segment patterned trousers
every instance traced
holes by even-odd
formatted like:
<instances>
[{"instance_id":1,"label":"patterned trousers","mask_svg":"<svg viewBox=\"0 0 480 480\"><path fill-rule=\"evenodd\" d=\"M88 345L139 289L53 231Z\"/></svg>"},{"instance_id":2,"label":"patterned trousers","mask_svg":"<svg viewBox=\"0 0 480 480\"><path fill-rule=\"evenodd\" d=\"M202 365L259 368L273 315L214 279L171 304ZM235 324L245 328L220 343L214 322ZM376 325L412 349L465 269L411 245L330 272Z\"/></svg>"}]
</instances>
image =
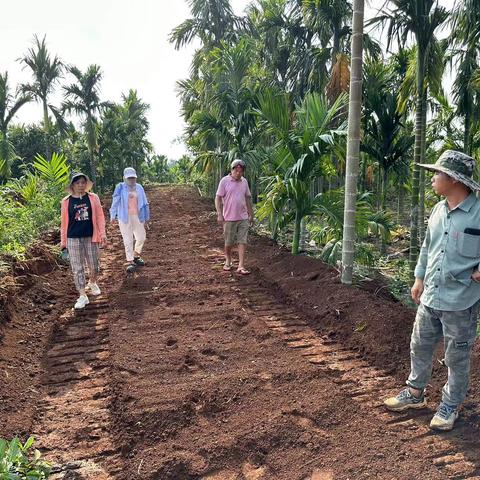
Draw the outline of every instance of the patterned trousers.
<instances>
[{"instance_id":1,"label":"patterned trousers","mask_svg":"<svg viewBox=\"0 0 480 480\"><path fill-rule=\"evenodd\" d=\"M93 243L91 237L85 237L83 238L67 238L67 245L71 268L73 273L75 285L78 291L84 290L86 285L85 270L85 265L87 265L90 275L99 273L99 248L98 243Z\"/></svg>"}]
</instances>

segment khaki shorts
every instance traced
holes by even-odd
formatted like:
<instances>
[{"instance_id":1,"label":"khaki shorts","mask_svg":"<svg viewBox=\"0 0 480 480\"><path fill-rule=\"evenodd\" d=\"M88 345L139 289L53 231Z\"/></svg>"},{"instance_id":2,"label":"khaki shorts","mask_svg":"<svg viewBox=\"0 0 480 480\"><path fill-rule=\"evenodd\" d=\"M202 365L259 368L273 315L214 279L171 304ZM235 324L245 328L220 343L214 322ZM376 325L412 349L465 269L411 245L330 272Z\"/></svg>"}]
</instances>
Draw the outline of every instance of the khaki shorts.
<instances>
[{"instance_id":1,"label":"khaki shorts","mask_svg":"<svg viewBox=\"0 0 480 480\"><path fill-rule=\"evenodd\" d=\"M238 221L225 221L223 226L224 232L225 241L225 245L230 246L238 244L246 244L247 240L249 225L249 220L242 220Z\"/></svg>"}]
</instances>

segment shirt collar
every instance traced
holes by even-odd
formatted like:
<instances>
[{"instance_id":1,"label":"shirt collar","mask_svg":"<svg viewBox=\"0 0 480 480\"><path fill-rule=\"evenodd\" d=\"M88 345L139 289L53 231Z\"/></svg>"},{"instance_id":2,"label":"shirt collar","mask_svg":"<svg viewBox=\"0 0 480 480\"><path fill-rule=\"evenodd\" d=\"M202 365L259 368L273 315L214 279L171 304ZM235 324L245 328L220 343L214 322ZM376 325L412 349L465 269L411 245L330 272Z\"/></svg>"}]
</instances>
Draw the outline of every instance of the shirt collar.
<instances>
[{"instance_id":1,"label":"shirt collar","mask_svg":"<svg viewBox=\"0 0 480 480\"><path fill-rule=\"evenodd\" d=\"M236 182L241 181L242 181L243 177L242 175L242 178L241 176L239 180L235 180L235 179L230 173L229 176L230 181Z\"/></svg>"},{"instance_id":2,"label":"shirt collar","mask_svg":"<svg viewBox=\"0 0 480 480\"><path fill-rule=\"evenodd\" d=\"M474 204L476 201L476 196L474 192L471 192L460 204L456 206L453 210L460 209L465 212L469 212L471 208ZM449 209L448 204L446 199L445 198L444 203L446 208Z\"/></svg>"}]
</instances>

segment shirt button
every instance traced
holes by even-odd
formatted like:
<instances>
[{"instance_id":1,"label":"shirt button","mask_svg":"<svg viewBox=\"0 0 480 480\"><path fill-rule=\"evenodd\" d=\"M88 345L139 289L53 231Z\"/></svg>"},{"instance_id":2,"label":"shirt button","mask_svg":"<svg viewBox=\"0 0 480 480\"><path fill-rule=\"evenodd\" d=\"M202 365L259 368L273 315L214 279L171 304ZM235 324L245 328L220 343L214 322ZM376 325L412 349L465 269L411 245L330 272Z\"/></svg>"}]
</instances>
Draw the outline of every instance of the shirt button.
<instances>
[{"instance_id":1,"label":"shirt button","mask_svg":"<svg viewBox=\"0 0 480 480\"><path fill-rule=\"evenodd\" d=\"M435 285L435 288L438 288L438 285Z\"/></svg>"},{"instance_id":2,"label":"shirt button","mask_svg":"<svg viewBox=\"0 0 480 480\"><path fill-rule=\"evenodd\" d=\"M441 250L441 253L444 253L444 250Z\"/></svg>"},{"instance_id":3,"label":"shirt button","mask_svg":"<svg viewBox=\"0 0 480 480\"><path fill-rule=\"evenodd\" d=\"M445 235L448 235L448 232L445 232Z\"/></svg>"},{"instance_id":4,"label":"shirt button","mask_svg":"<svg viewBox=\"0 0 480 480\"><path fill-rule=\"evenodd\" d=\"M440 268L437 268L437 271L440 271Z\"/></svg>"}]
</instances>

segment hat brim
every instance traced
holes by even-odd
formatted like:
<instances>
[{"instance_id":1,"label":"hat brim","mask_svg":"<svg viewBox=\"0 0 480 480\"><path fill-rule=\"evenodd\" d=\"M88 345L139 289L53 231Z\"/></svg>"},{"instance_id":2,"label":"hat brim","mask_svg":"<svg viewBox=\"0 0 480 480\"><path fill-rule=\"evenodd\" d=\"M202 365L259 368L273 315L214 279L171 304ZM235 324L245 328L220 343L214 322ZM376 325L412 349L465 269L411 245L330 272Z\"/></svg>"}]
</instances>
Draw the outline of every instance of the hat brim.
<instances>
[{"instance_id":1,"label":"hat brim","mask_svg":"<svg viewBox=\"0 0 480 480\"><path fill-rule=\"evenodd\" d=\"M480 190L480 185L471 178L465 175L443 167L432 164L418 164L418 166L427 170L434 172L441 172L446 174L456 180L462 183L468 187L472 190Z\"/></svg>"},{"instance_id":2,"label":"hat brim","mask_svg":"<svg viewBox=\"0 0 480 480\"><path fill-rule=\"evenodd\" d=\"M137 178L137 175L135 174L132 175L124 176L124 179L133 178Z\"/></svg>"},{"instance_id":3,"label":"hat brim","mask_svg":"<svg viewBox=\"0 0 480 480\"><path fill-rule=\"evenodd\" d=\"M85 191L88 192L93 188L93 183L86 174L82 174L73 178L69 185L65 188L65 191L68 193L72 194L74 193L72 187L72 185L77 178L81 177L85 177L87 182L87 185Z\"/></svg>"}]
</instances>

